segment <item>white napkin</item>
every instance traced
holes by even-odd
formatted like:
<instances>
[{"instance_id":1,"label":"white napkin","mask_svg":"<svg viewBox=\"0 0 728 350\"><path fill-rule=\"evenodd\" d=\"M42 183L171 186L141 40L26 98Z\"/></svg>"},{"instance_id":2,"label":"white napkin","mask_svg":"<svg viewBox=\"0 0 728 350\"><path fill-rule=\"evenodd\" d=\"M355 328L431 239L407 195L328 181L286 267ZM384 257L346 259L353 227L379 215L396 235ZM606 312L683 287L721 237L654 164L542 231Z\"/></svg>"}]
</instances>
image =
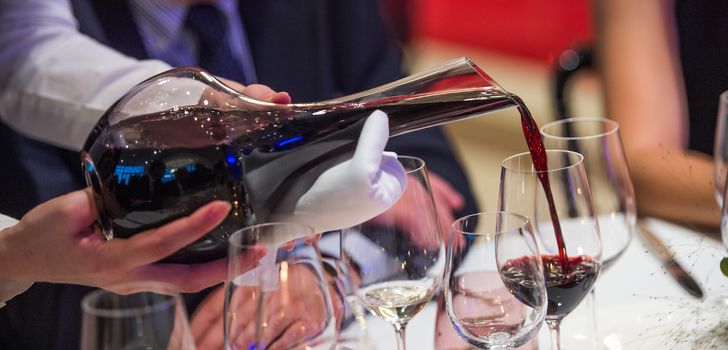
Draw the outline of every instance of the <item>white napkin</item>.
<instances>
[{"instance_id":1,"label":"white napkin","mask_svg":"<svg viewBox=\"0 0 728 350\"><path fill-rule=\"evenodd\" d=\"M383 111L374 111L365 122L353 158L341 163L322 173L312 186L299 200L292 215L280 215L271 220L303 223L314 228L315 232L323 232L350 227L359 224L384 212L397 202L406 187L406 174L395 153L383 152L389 137L388 117ZM261 260L259 266L234 279L236 285L261 285L264 290L268 291L277 289L277 265L275 261L275 249ZM260 242L269 247L277 247L282 244L302 237L294 231L282 230L282 231L260 236Z\"/></svg>"},{"instance_id":2,"label":"white napkin","mask_svg":"<svg viewBox=\"0 0 728 350\"><path fill-rule=\"evenodd\" d=\"M345 228L359 224L382 213L393 205L401 197L406 185L405 170L399 162L395 153L384 151L389 135L388 118L384 112L377 110L368 117L365 123L352 159L341 163L322 173L312 186L298 201L293 214L274 217L275 221L284 221L304 223L314 228L317 233Z\"/></svg>"}]
</instances>

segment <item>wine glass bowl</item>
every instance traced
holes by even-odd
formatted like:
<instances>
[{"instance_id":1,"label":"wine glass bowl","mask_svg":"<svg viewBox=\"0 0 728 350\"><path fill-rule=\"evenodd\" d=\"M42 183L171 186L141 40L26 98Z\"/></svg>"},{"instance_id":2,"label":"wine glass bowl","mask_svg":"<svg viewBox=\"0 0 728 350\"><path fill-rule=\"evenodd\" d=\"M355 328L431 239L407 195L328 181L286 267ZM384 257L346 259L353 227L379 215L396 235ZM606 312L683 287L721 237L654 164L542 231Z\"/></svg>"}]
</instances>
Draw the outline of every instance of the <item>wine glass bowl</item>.
<instances>
[{"instance_id":1,"label":"wine glass bowl","mask_svg":"<svg viewBox=\"0 0 728 350\"><path fill-rule=\"evenodd\" d=\"M390 208L382 214L359 225L343 230L343 251L351 265L350 277L356 284L355 293L361 304L374 315L392 324L397 334L398 348L404 350L406 337L405 330L408 322L420 312L430 301L440 287L445 264L445 250L424 161L418 158L403 156L397 157L405 169L407 176L407 183L402 197Z\"/></svg>"},{"instance_id":2,"label":"wine glass bowl","mask_svg":"<svg viewBox=\"0 0 728 350\"><path fill-rule=\"evenodd\" d=\"M504 212L487 212L470 215L453 222L453 232L447 248L447 265L444 285L445 307L452 324L459 336L473 346L483 349L511 349L523 345L536 336L544 320L547 302L543 270L536 242L528 219L520 215Z\"/></svg>"},{"instance_id":3,"label":"wine glass bowl","mask_svg":"<svg viewBox=\"0 0 728 350\"><path fill-rule=\"evenodd\" d=\"M547 170L535 170L530 153L521 153L508 158L502 162L499 197L499 209L524 215L530 218L535 232L543 264L548 303L546 321L552 330L553 348L560 349L559 327L561 319L575 309L592 289L601 268L602 248L599 229L582 155L569 150L546 150Z\"/></svg>"},{"instance_id":4,"label":"wine glass bowl","mask_svg":"<svg viewBox=\"0 0 728 350\"><path fill-rule=\"evenodd\" d=\"M618 122L601 118L571 118L548 123L540 128L544 144L547 149L559 149L575 151L583 155L585 167L598 219L602 244L603 269L608 269L622 254L627 248L636 229L636 209L635 194L622 144Z\"/></svg>"},{"instance_id":5,"label":"wine glass bowl","mask_svg":"<svg viewBox=\"0 0 728 350\"><path fill-rule=\"evenodd\" d=\"M83 298L81 305L83 313L81 337L81 350L118 350L143 349L194 350L195 346L190 330L184 304L180 296L175 292L173 287L159 282L136 282L116 286L114 290L130 293L124 295L100 289L90 293Z\"/></svg>"},{"instance_id":6,"label":"wine glass bowl","mask_svg":"<svg viewBox=\"0 0 728 350\"><path fill-rule=\"evenodd\" d=\"M303 224L291 223L269 223L250 226L234 233L230 238L224 314L224 334L226 349L329 349L335 341L335 317L328 281L325 275L316 241L309 238L298 239L288 242L287 237L309 237L314 234L313 229ZM251 270L244 269L245 261L262 249L265 255L260 259L259 265ZM287 242L280 248L278 242Z\"/></svg>"}]
</instances>

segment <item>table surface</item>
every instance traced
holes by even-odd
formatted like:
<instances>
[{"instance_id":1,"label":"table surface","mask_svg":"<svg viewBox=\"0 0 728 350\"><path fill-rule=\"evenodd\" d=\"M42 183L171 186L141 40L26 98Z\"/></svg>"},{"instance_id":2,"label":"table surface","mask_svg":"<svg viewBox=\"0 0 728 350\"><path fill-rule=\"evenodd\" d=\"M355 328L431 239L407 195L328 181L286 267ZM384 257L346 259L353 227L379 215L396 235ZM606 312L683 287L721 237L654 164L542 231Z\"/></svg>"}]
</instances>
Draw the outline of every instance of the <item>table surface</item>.
<instances>
[{"instance_id":1,"label":"table surface","mask_svg":"<svg viewBox=\"0 0 728 350\"><path fill-rule=\"evenodd\" d=\"M639 236L634 237L624 255L607 271L601 275L597 283L595 297L596 331L588 327L591 314L589 304L576 310L564 320L562 331L565 348L570 349L728 349L728 312L723 312L728 306L728 277L723 276L719 268L719 261L726 255L725 249L717 237L713 237L656 219L647 219L645 224L668 246L674 250L676 258L703 287L706 296L703 301L691 296L668 275L658 259ZM413 319L407 329L407 349L425 350L434 349L434 341L436 305L432 303ZM392 349L396 347L392 326L374 317L367 317L367 334L375 349ZM548 333L545 325L538 336L539 348L548 348ZM584 343L585 338L599 339L593 343Z\"/></svg>"}]
</instances>

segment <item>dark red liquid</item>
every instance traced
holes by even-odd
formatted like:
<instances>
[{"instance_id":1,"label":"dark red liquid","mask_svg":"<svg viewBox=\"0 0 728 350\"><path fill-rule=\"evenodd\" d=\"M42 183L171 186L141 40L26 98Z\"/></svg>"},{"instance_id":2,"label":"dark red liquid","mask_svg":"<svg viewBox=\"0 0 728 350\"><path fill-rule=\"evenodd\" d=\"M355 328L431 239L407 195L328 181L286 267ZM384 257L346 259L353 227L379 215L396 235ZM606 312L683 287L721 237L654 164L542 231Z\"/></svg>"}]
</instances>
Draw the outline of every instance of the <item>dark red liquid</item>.
<instances>
[{"instance_id":1,"label":"dark red liquid","mask_svg":"<svg viewBox=\"0 0 728 350\"><path fill-rule=\"evenodd\" d=\"M541 255L543 264L548 303L547 310L547 316L556 317L566 315L575 309L586 295L590 292L598 276L599 264L590 257L583 255L569 257L569 269L565 269L558 255ZM520 300L524 302L534 302L533 288L518 287L529 284L522 282L526 277L526 271L532 271L532 266L535 258L531 256L508 260L500 272L502 278L511 292Z\"/></svg>"},{"instance_id":2,"label":"dark red liquid","mask_svg":"<svg viewBox=\"0 0 728 350\"><path fill-rule=\"evenodd\" d=\"M534 273L538 271L537 261L535 257L529 257L525 256L517 259L507 261L501 270L499 275L504 284L509 291L513 295L521 302L532 308L542 307L541 291L537 288L538 284L536 283Z\"/></svg>"},{"instance_id":3,"label":"dark red liquid","mask_svg":"<svg viewBox=\"0 0 728 350\"><path fill-rule=\"evenodd\" d=\"M518 96L512 96L521 115L521 120L524 137L530 152L534 167L537 172L537 176L544 189L555 234L561 263L567 271L570 269L568 256L562 233L560 224L553 197L547 172L548 168L547 156L538 126L523 102Z\"/></svg>"}]
</instances>

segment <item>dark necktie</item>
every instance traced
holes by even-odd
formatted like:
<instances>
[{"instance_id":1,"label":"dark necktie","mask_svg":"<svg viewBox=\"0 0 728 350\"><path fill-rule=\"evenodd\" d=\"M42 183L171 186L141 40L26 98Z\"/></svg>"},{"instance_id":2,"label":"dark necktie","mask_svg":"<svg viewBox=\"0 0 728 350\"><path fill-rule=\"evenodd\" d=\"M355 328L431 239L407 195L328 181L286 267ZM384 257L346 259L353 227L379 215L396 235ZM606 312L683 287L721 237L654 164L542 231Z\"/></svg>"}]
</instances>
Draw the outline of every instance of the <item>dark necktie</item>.
<instances>
[{"instance_id":1,"label":"dark necktie","mask_svg":"<svg viewBox=\"0 0 728 350\"><path fill-rule=\"evenodd\" d=\"M247 83L246 78L242 64L238 58L234 55L230 47L230 41L227 28L226 19L217 7L209 4L198 4L190 7L188 13L186 23L187 27L197 36L197 51L198 65L215 75L236 81L242 83Z\"/></svg>"}]
</instances>

